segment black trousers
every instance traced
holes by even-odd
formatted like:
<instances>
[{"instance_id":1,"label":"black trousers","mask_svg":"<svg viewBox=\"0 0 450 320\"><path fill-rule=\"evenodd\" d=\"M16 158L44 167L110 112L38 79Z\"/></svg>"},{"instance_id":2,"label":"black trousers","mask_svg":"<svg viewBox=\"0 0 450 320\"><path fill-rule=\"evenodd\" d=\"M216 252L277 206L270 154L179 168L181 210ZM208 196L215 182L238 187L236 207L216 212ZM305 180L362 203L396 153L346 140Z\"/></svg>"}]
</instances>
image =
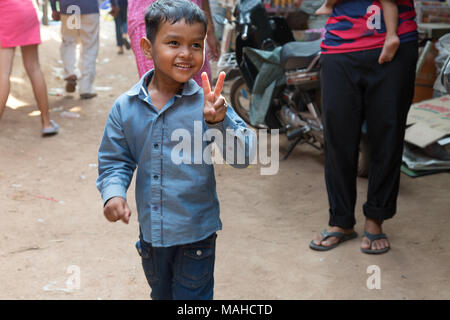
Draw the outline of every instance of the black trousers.
<instances>
[{"instance_id":1,"label":"black trousers","mask_svg":"<svg viewBox=\"0 0 450 320\"><path fill-rule=\"evenodd\" d=\"M371 218L385 220L393 217L396 211L406 118L414 95L415 70L418 54L418 43L414 41L401 44L393 61L381 65L377 62L381 49L338 54L325 54L321 56L322 108L325 142L325 178L330 207L329 225L344 228L352 228L355 224L356 183L359 145L362 122L366 120L370 154L369 181L367 199L363 207L364 216Z\"/></svg>"}]
</instances>

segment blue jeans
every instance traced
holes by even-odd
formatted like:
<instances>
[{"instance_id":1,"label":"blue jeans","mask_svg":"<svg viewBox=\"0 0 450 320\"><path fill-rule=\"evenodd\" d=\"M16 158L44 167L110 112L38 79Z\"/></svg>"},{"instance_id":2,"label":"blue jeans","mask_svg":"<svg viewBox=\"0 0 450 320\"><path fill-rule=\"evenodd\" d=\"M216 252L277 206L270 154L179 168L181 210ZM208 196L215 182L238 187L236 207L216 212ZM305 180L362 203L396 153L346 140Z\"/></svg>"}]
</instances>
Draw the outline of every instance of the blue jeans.
<instances>
[{"instance_id":1,"label":"blue jeans","mask_svg":"<svg viewBox=\"0 0 450 320\"><path fill-rule=\"evenodd\" d=\"M213 300L214 278L214 270L216 239L217 235L215 233L205 239L194 243L169 247L152 247L152 245L142 240L142 236L140 236L140 240L136 243L136 247L141 257L143 269L148 282L152 290L150 295L153 300Z\"/></svg>"},{"instance_id":2,"label":"blue jeans","mask_svg":"<svg viewBox=\"0 0 450 320\"><path fill-rule=\"evenodd\" d=\"M116 38L117 46L121 47L124 45L122 35L127 33L128 32L127 21L127 7L121 7L119 12L117 16L114 18L115 22L116 32Z\"/></svg>"}]
</instances>

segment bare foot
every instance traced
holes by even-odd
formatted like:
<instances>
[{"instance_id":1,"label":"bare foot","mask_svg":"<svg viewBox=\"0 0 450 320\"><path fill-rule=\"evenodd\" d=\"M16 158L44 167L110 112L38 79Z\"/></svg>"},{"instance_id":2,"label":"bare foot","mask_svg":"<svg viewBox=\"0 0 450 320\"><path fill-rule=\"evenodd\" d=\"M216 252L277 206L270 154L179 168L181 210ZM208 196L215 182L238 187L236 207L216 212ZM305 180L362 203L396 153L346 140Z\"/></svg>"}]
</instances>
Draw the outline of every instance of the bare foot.
<instances>
[{"instance_id":1,"label":"bare foot","mask_svg":"<svg viewBox=\"0 0 450 320\"><path fill-rule=\"evenodd\" d=\"M330 15L332 13L333 9L333 7L331 6L327 6L327 5L325 2L320 8L316 10L315 14L318 15Z\"/></svg>"},{"instance_id":2,"label":"bare foot","mask_svg":"<svg viewBox=\"0 0 450 320\"><path fill-rule=\"evenodd\" d=\"M322 235L319 233L318 235L317 233L313 240L314 244L319 245L326 247L330 246L337 243L340 239L336 237L330 237L323 241L322 240ZM332 226L327 229L327 232L341 232L347 235L353 233L354 229L353 228L349 229L344 229L336 226Z\"/></svg>"},{"instance_id":3,"label":"bare foot","mask_svg":"<svg viewBox=\"0 0 450 320\"><path fill-rule=\"evenodd\" d=\"M386 37L382 51L379 57L378 63L382 65L385 61L386 62L392 61L399 46L400 42L399 38L396 34L391 36L386 36Z\"/></svg>"},{"instance_id":4,"label":"bare foot","mask_svg":"<svg viewBox=\"0 0 450 320\"><path fill-rule=\"evenodd\" d=\"M389 240L385 239L374 240L371 246L369 240L367 237L363 236L362 241L361 248L366 249L377 250L381 250L390 246L388 241ZM381 229L382 221L374 219L366 218L366 220L364 230L369 233L374 234L378 234L382 233L382 227Z\"/></svg>"},{"instance_id":5,"label":"bare foot","mask_svg":"<svg viewBox=\"0 0 450 320\"><path fill-rule=\"evenodd\" d=\"M43 130L48 129L54 128L53 127L49 121L48 124L43 124L42 127Z\"/></svg>"}]
</instances>

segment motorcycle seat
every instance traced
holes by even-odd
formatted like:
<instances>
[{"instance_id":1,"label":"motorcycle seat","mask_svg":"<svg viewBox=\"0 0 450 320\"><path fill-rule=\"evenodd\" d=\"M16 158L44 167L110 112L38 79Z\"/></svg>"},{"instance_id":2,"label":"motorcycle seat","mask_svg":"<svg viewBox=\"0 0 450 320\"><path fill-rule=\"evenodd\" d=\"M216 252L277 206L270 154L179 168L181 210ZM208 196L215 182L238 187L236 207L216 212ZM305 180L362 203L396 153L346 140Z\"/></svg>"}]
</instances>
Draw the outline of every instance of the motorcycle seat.
<instances>
[{"instance_id":1,"label":"motorcycle seat","mask_svg":"<svg viewBox=\"0 0 450 320\"><path fill-rule=\"evenodd\" d=\"M311 62L314 58L320 51L320 44L322 40L319 40L303 42L289 42L283 45L281 50L280 63L284 70L301 69L308 67Z\"/></svg>"}]
</instances>

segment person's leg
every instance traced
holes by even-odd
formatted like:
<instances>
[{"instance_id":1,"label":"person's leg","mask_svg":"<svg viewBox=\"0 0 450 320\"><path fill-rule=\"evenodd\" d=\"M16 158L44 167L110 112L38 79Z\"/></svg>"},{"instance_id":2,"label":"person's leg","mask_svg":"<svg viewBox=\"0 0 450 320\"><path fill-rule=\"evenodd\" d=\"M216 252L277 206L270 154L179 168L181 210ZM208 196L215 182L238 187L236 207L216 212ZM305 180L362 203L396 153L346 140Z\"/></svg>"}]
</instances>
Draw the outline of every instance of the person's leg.
<instances>
[{"instance_id":1,"label":"person's leg","mask_svg":"<svg viewBox=\"0 0 450 320\"><path fill-rule=\"evenodd\" d=\"M205 239L195 243L179 246L175 257L173 291L173 298L176 300L212 300L214 288L214 270L215 258L216 238L217 236L215 232L214 234Z\"/></svg>"},{"instance_id":2,"label":"person's leg","mask_svg":"<svg viewBox=\"0 0 450 320\"><path fill-rule=\"evenodd\" d=\"M28 76L30 79L32 86L34 95L39 109L41 113L41 120L43 129L50 128L52 127L50 120L48 106L48 96L46 84L44 76L41 70L39 62L38 49L38 45L31 45L29 46L22 46L21 48L23 63Z\"/></svg>"},{"instance_id":3,"label":"person's leg","mask_svg":"<svg viewBox=\"0 0 450 320\"><path fill-rule=\"evenodd\" d=\"M123 53L123 49L122 30L122 23L120 15L120 11L119 14L115 17L114 18L115 25L116 39L116 43L119 48L119 52L117 53Z\"/></svg>"},{"instance_id":4,"label":"person's leg","mask_svg":"<svg viewBox=\"0 0 450 320\"><path fill-rule=\"evenodd\" d=\"M176 251L175 247L165 248L152 247L151 244L144 242L140 236L140 240L135 244L142 261L142 266L148 283L151 289L150 297L154 300L172 300L173 298L172 293L173 271L173 262L174 252Z\"/></svg>"},{"instance_id":5,"label":"person's leg","mask_svg":"<svg viewBox=\"0 0 450 320\"><path fill-rule=\"evenodd\" d=\"M64 70L64 80L71 77L73 78L76 74L76 54L77 40L79 36L79 30L77 29L70 28L68 22L69 15L61 14L61 34L62 40L60 48L60 53L63 64Z\"/></svg>"},{"instance_id":6,"label":"person's leg","mask_svg":"<svg viewBox=\"0 0 450 320\"><path fill-rule=\"evenodd\" d=\"M10 77L14 58L15 48L0 48L0 119L1 119L7 102L10 90Z\"/></svg>"},{"instance_id":7,"label":"person's leg","mask_svg":"<svg viewBox=\"0 0 450 320\"><path fill-rule=\"evenodd\" d=\"M127 8L123 8L122 11L123 11L122 15L123 14L122 18L123 24L123 31L122 29L123 35L127 35L128 34L128 30L127 17L128 12Z\"/></svg>"},{"instance_id":8,"label":"person's leg","mask_svg":"<svg viewBox=\"0 0 450 320\"><path fill-rule=\"evenodd\" d=\"M81 73L82 73L79 84L79 89L80 95L87 94L94 94L94 89L93 85L96 74L96 61L99 49L99 14L86 14L81 16L81 24L80 35L82 43L81 60Z\"/></svg>"},{"instance_id":9,"label":"person's leg","mask_svg":"<svg viewBox=\"0 0 450 320\"><path fill-rule=\"evenodd\" d=\"M370 171L367 200L363 207L366 218L365 231L374 234L381 234L383 221L392 218L396 213L403 148L407 114L411 105L414 93L415 71L418 52L417 43L413 41L400 45L396 58L388 64L380 65L376 64L379 50L374 50L366 64L373 66L373 70L367 73L368 85L365 97L367 128L370 150ZM380 239L372 242L372 249L379 250L389 246L387 239ZM370 248L369 239L364 236L362 244L363 249Z\"/></svg>"},{"instance_id":10,"label":"person's leg","mask_svg":"<svg viewBox=\"0 0 450 320\"><path fill-rule=\"evenodd\" d=\"M131 46L128 40L128 33L127 14L127 7L123 8L120 9L122 10L118 13L121 17L121 33L122 41L127 50L131 49Z\"/></svg>"},{"instance_id":11,"label":"person's leg","mask_svg":"<svg viewBox=\"0 0 450 320\"><path fill-rule=\"evenodd\" d=\"M354 232L353 228L355 224L354 210L356 201L356 187L358 152L362 121L362 86L358 61L361 53L349 53L347 54L325 54L321 58L322 113L325 143L325 179L330 207L329 232L342 232L348 235ZM340 240L336 237L330 237L323 242L321 234L317 234L313 241L316 245L327 246L333 245Z\"/></svg>"},{"instance_id":12,"label":"person's leg","mask_svg":"<svg viewBox=\"0 0 450 320\"><path fill-rule=\"evenodd\" d=\"M398 18L398 9L396 1L390 0L380 0L382 6L383 12L383 17L385 22L386 30L386 35L384 45L378 60L379 65L380 64L391 61L394 57L400 44L400 40L397 34Z\"/></svg>"}]
</instances>

